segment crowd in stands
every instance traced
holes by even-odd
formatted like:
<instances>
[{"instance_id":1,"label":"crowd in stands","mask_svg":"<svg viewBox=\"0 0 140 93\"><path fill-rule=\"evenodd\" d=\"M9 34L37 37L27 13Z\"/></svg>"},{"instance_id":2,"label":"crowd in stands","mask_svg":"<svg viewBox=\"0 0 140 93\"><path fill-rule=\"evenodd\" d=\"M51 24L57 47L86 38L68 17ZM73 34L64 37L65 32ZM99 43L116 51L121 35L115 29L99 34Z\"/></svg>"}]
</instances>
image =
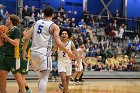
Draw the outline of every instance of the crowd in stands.
<instances>
[{"instance_id":1,"label":"crowd in stands","mask_svg":"<svg viewBox=\"0 0 140 93\"><path fill-rule=\"evenodd\" d=\"M60 7L54 17L53 21L61 28L70 28L73 35L72 39L76 46L78 49L78 47L80 43L84 43L86 48L85 53L85 60L86 69L91 70L101 71L102 70L109 70L120 71L136 70L135 64L136 60L136 56L139 55L140 57L140 40L138 36L136 35L130 39L125 35L125 31L127 30L127 26L126 25L125 20L121 20L118 18L122 17L117 9L112 18L107 12L107 17L88 15L84 15L89 12L84 11L83 13L83 17L79 22L74 18L70 18L67 13L64 13L65 9L62 7ZM22 12L22 18L24 23L24 27L30 26L35 22L40 19L43 19L43 16L42 9L38 9L33 6L30 9L26 4ZM3 11L1 5L0 6L0 19L1 23L5 23L5 19L9 16L8 11L4 12ZM56 71L56 67L54 67L54 71Z\"/></svg>"}]
</instances>

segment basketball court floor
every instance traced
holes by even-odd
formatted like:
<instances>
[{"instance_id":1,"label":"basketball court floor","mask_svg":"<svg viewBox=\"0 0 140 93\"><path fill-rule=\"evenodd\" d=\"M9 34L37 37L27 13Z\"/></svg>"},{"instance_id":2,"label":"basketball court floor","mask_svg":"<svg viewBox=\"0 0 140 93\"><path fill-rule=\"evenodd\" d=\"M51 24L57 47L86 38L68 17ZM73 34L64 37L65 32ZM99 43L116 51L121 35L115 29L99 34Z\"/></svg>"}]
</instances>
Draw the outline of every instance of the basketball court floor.
<instances>
[{"instance_id":1,"label":"basketball court floor","mask_svg":"<svg viewBox=\"0 0 140 93\"><path fill-rule=\"evenodd\" d=\"M70 85L69 88L69 93L140 93L140 79L91 79L89 80L83 80L85 81L81 83L83 84L75 85ZM61 82L53 82L49 81L47 89L47 92L45 93L62 93L62 91L58 88L58 84ZM8 80L7 83L7 93L17 93L18 89L18 87L15 81L13 80ZM38 93L37 90L38 90L37 85L38 85L38 81L36 80L27 80L28 84L32 90L33 92L31 93Z\"/></svg>"}]
</instances>

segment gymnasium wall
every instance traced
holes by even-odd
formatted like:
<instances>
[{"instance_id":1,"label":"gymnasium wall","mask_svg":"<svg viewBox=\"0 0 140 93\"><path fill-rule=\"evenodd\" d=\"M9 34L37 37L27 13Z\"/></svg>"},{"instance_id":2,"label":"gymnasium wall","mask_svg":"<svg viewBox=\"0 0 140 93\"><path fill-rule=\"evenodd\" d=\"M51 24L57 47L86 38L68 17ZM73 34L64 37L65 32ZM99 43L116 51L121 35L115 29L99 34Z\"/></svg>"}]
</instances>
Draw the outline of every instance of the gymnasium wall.
<instances>
[{"instance_id":1,"label":"gymnasium wall","mask_svg":"<svg viewBox=\"0 0 140 93\"><path fill-rule=\"evenodd\" d=\"M70 11L68 10L75 11L73 10L78 11L78 14L73 16L77 17L81 17L83 4L82 5L83 1L84 0L22 0L24 1L24 5L29 5L31 7L33 5L37 7L37 8L41 8L41 6L42 2L46 2L46 5L51 5L57 10L60 5L62 4L65 8L66 11ZM127 0L127 14L128 18L132 18L132 17L136 18L140 17L140 11L139 13L140 7L140 0ZM88 5L87 7L89 12L96 14L99 14L104 7L103 6L101 2L99 1L101 0L88 0ZM5 7L6 5L5 10L8 10L10 14L11 13L17 14L16 13L16 0L0 0L0 3L4 5ZM120 12L122 16L123 9L122 2L123 4L122 0L113 0L112 4L108 7L112 14L113 13L114 13L117 8ZM111 0L104 0L105 3L107 3ZM106 13L105 11L104 14ZM65 2L62 2L63 1Z\"/></svg>"},{"instance_id":2,"label":"gymnasium wall","mask_svg":"<svg viewBox=\"0 0 140 93\"><path fill-rule=\"evenodd\" d=\"M128 8L127 9L127 15L130 19L132 17L136 18L140 17L140 11L139 13L140 9L140 0L128 0L127 3Z\"/></svg>"},{"instance_id":3,"label":"gymnasium wall","mask_svg":"<svg viewBox=\"0 0 140 93\"><path fill-rule=\"evenodd\" d=\"M29 7L34 6L37 8L40 8L41 3L40 0L23 0L23 5L28 5Z\"/></svg>"},{"instance_id":4,"label":"gymnasium wall","mask_svg":"<svg viewBox=\"0 0 140 93\"><path fill-rule=\"evenodd\" d=\"M87 8L89 12L94 14L99 15L99 14L102 10L104 7L100 0L88 0L88 7ZM123 11L123 4L122 0L113 0L113 1L108 8L112 15L113 14L114 14L117 8L119 10L121 15L122 15ZM106 3L104 4L108 4L110 0L102 0ZM106 10L103 14L104 16L106 14Z\"/></svg>"},{"instance_id":5,"label":"gymnasium wall","mask_svg":"<svg viewBox=\"0 0 140 93\"><path fill-rule=\"evenodd\" d=\"M83 9L83 0L41 0L41 2L46 2L46 5L49 5L53 6L55 10L59 10L57 9L61 6L59 5L63 5L65 9L66 12L70 11L75 12L73 11L77 11L77 14L69 14L69 16L74 17L76 17L76 19L80 20L81 15L82 17Z\"/></svg>"},{"instance_id":6,"label":"gymnasium wall","mask_svg":"<svg viewBox=\"0 0 140 93\"><path fill-rule=\"evenodd\" d=\"M4 10L9 10L7 11L11 14L16 14L16 9L17 3L16 5L16 0L0 0L0 4L2 4L7 7L4 7Z\"/></svg>"}]
</instances>

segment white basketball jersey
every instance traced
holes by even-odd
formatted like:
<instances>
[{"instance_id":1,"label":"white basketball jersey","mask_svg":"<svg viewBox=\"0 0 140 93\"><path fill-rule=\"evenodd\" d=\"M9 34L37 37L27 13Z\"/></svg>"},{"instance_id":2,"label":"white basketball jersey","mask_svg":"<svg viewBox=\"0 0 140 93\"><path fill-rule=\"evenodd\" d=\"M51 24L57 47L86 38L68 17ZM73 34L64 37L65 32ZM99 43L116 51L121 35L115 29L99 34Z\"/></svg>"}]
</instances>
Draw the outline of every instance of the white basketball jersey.
<instances>
[{"instance_id":1,"label":"white basketball jersey","mask_svg":"<svg viewBox=\"0 0 140 93\"><path fill-rule=\"evenodd\" d=\"M51 52L52 46L52 36L50 32L50 26L54 23L52 21L48 21L44 20L40 19L42 20L38 20L34 26L34 28L32 40L32 45L31 50L34 51L40 52L41 54L46 55L50 52Z\"/></svg>"},{"instance_id":2,"label":"white basketball jersey","mask_svg":"<svg viewBox=\"0 0 140 93\"><path fill-rule=\"evenodd\" d=\"M67 54L68 53L63 52L62 50L58 48L58 62L67 62L71 63L71 60ZM72 45L72 41L70 39L65 45L65 46L69 51L73 51L71 49Z\"/></svg>"},{"instance_id":3,"label":"white basketball jersey","mask_svg":"<svg viewBox=\"0 0 140 93\"><path fill-rule=\"evenodd\" d=\"M84 56L82 55L84 54L80 52L81 48L78 48L77 51L78 55Z\"/></svg>"}]
</instances>

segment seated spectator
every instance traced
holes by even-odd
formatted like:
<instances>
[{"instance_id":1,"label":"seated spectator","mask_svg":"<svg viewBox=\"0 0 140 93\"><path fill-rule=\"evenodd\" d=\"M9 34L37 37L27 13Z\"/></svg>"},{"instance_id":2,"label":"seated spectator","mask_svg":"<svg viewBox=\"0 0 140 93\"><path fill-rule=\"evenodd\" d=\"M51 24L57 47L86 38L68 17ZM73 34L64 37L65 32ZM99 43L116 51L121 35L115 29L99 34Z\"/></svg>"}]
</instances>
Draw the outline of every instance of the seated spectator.
<instances>
[{"instance_id":1,"label":"seated spectator","mask_svg":"<svg viewBox=\"0 0 140 93\"><path fill-rule=\"evenodd\" d=\"M57 79L58 75L57 64L56 57L54 56L52 56L52 79L58 80Z\"/></svg>"},{"instance_id":2,"label":"seated spectator","mask_svg":"<svg viewBox=\"0 0 140 93\"><path fill-rule=\"evenodd\" d=\"M44 18L44 14L42 10L39 10L38 14L37 15L37 20L42 19Z\"/></svg>"},{"instance_id":3,"label":"seated spectator","mask_svg":"<svg viewBox=\"0 0 140 93\"><path fill-rule=\"evenodd\" d=\"M113 29L112 23L108 23L110 24L106 26L108 27L105 28L105 32L108 37L109 35L109 34Z\"/></svg>"},{"instance_id":4,"label":"seated spectator","mask_svg":"<svg viewBox=\"0 0 140 93\"><path fill-rule=\"evenodd\" d=\"M100 32L100 35L98 41L99 39L99 45L100 47L107 44L106 37L105 38L105 33L104 32Z\"/></svg>"},{"instance_id":5,"label":"seated spectator","mask_svg":"<svg viewBox=\"0 0 140 93\"><path fill-rule=\"evenodd\" d=\"M101 46L100 55L102 58L104 65L105 63L105 61L107 57L106 56L106 51L105 46Z\"/></svg>"},{"instance_id":6,"label":"seated spectator","mask_svg":"<svg viewBox=\"0 0 140 93\"><path fill-rule=\"evenodd\" d=\"M75 18L72 18L70 22L70 26L73 32L77 32L75 33L79 32L79 29L75 20Z\"/></svg>"},{"instance_id":7,"label":"seated spectator","mask_svg":"<svg viewBox=\"0 0 140 93\"><path fill-rule=\"evenodd\" d=\"M116 35L118 35L119 25L118 27L117 20L114 20L113 24L113 28L116 33Z\"/></svg>"},{"instance_id":8,"label":"seated spectator","mask_svg":"<svg viewBox=\"0 0 140 93\"><path fill-rule=\"evenodd\" d=\"M7 23L6 22L6 20L9 16L9 14L7 10L3 16L3 24Z\"/></svg>"},{"instance_id":9,"label":"seated spectator","mask_svg":"<svg viewBox=\"0 0 140 93\"><path fill-rule=\"evenodd\" d=\"M128 65L128 69L129 71L133 71L134 69L135 57L132 55L130 59L130 61Z\"/></svg>"},{"instance_id":10,"label":"seated spectator","mask_svg":"<svg viewBox=\"0 0 140 93\"><path fill-rule=\"evenodd\" d=\"M115 55L114 54L111 44L108 49L106 51L107 58L111 58Z\"/></svg>"},{"instance_id":11,"label":"seated spectator","mask_svg":"<svg viewBox=\"0 0 140 93\"><path fill-rule=\"evenodd\" d=\"M122 70L123 57L120 53L117 57L119 64L119 70L123 71Z\"/></svg>"},{"instance_id":12,"label":"seated spectator","mask_svg":"<svg viewBox=\"0 0 140 93\"><path fill-rule=\"evenodd\" d=\"M123 71L127 71L127 67L130 61L129 60L128 56L126 55L125 55L122 63L122 67Z\"/></svg>"},{"instance_id":13,"label":"seated spectator","mask_svg":"<svg viewBox=\"0 0 140 93\"><path fill-rule=\"evenodd\" d=\"M80 23L79 21L78 23L78 27L81 28L81 26L86 26L86 22L85 24L84 19L81 19Z\"/></svg>"},{"instance_id":14,"label":"seated spectator","mask_svg":"<svg viewBox=\"0 0 140 93\"><path fill-rule=\"evenodd\" d=\"M85 42L86 36L86 29L84 25L82 25L80 29L79 29L83 39Z\"/></svg>"},{"instance_id":15,"label":"seated spectator","mask_svg":"<svg viewBox=\"0 0 140 93\"><path fill-rule=\"evenodd\" d=\"M115 36L116 36L116 34L113 29L110 33L109 31L109 44L112 44Z\"/></svg>"},{"instance_id":16,"label":"seated spectator","mask_svg":"<svg viewBox=\"0 0 140 93\"><path fill-rule=\"evenodd\" d=\"M114 53L116 55L122 54L122 49L118 44L115 48Z\"/></svg>"},{"instance_id":17,"label":"seated spectator","mask_svg":"<svg viewBox=\"0 0 140 93\"><path fill-rule=\"evenodd\" d=\"M25 5L25 6L22 11L22 16L24 20L24 26L29 26L29 21L31 17L32 14L30 8L29 10L28 5Z\"/></svg>"},{"instance_id":18,"label":"seated spectator","mask_svg":"<svg viewBox=\"0 0 140 93\"><path fill-rule=\"evenodd\" d=\"M105 64L107 70L112 71L113 71L114 67L114 63L111 62L111 58L107 58Z\"/></svg>"},{"instance_id":19,"label":"seated spectator","mask_svg":"<svg viewBox=\"0 0 140 93\"><path fill-rule=\"evenodd\" d=\"M86 49L93 47L91 40L88 38L86 41L85 45Z\"/></svg>"},{"instance_id":20,"label":"seated spectator","mask_svg":"<svg viewBox=\"0 0 140 93\"><path fill-rule=\"evenodd\" d=\"M124 24L122 24L119 29L118 34L119 35L115 37L119 37L118 38L119 43L121 40L123 44L123 40L124 28Z\"/></svg>"},{"instance_id":21,"label":"seated spectator","mask_svg":"<svg viewBox=\"0 0 140 93\"><path fill-rule=\"evenodd\" d=\"M3 5L1 3L0 6L0 24L2 24L3 17L4 13Z\"/></svg>"},{"instance_id":22,"label":"seated spectator","mask_svg":"<svg viewBox=\"0 0 140 93\"><path fill-rule=\"evenodd\" d=\"M101 70L105 70L105 65L103 61L101 56L98 56L98 68L101 72Z\"/></svg>"},{"instance_id":23,"label":"seated spectator","mask_svg":"<svg viewBox=\"0 0 140 93\"><path fill-rule=\"evenodd\" d=\"M133 53L135 55L137 53L135 44L133 43L131 46L130 45L126 51L126 56L127 54L130 58Z\"/></svg>"},{"instance_id":24,"label":"seated spectator","mask_svg":"<svg viewBox=\"0 0 140 93\"><path fill-rule=\"evenodd\" d=\"M140 43L140 40L138 35L136 35L133 41L133 42L137 44L138 43Z\"/></svg>"},{"instance_id":25,"label":"seated spectator","mask_svg":"<svg viewBox=\"0 0 140 93\"><path fill-rule=\"evenodd\" d=\"M99 44L97 36L95 32L92 32L92 34L90 34L90 38L93 44L97 44L98 45Z\"/></svg>"},{"instance_id":26,"label":"seated spectator","mask_svg":"<svg viewBox=\"0 0 140 93\"><path fill-rule=\"evenodd\" d=\"M31 9L32 16L30 17L34 17L34 20L37 21L37 17L38 13L37 15L38 11L35 7L36 6L32 6Z\"/></svg>"},{"instance_id":27,"label":"seated spectator","mask_svg":"<svg viewBox=\"0 0 140 93\"><path fill-rule=\"evenodd\" d=\"M77 25L75 19L76 18L72 18L70 23L70 27L74 27L74 29Z\"/></svg>"},{"instance_id":28,"label":"seated spectator","mask_svg":"<svg viewBox=\"0 0 140 93\"><path fill-rule=\"evenodd\" d=\"M97 16L99 17L97 18L96 23L97 27L102 28L104 26L103 19L101 16Z\"/></svg>"},{"instance_id":29,"label":"seated spectator","mask_svg":"<svg viewBox=\"0 0 140 93\"><path fill-rule=\"evenodd\" d=\"M86 32L87 32L91 34L92 34L92 28L89 26L87 26Z\"/></svg>"},{"instance_id":30,"label":"seated spectator","mask_svg":"<svg viewBox=\"0 0 140 93\"><path fill-rule=\"evenodd\" d=\"M62 4L61 4L59 8L58 9L59 12L64 12L65 10Z\"/></svg>"},{"instance_id":31,"label":"seated spectator","mask_svg":"<svg viewBox=\"0 0 140 93\"><path fill-rule=\"evenodd\" d=\"M92 49L93 53L92 51L92 56L95 57L99 56L100 54L100 50L96 44L94 44L94 47Z\"/></svg>"},{"instance_id":32,"label":"seated spectator","mask_svg":"<svg viewBox=\"0 0 140 93\"><path fill-rule=\"evenodd\" d=\"M91 69L97 71L99 71L98 66L98 58L96 57L90 57L91 59Z\"/></svg>"},{"instance_id":33,"label":"seated spectator","mask_svg":"<svg viewBox=\"0 0 140 93\"><path fill-rule=\"evenodd\" d=\"M78 44L80 44L84 42L82 37L81 34L78 34L78 36L77 40Z\"/></svg>"},{"instance_id":34,"label":"seated spectator","mask_svg":"<svg viewBox=\"0 0 140 93\"><path fill-rule=\"evenodd\" d=\"M121 69L121 65L120 67L119 62L116 55L114 58L114 70L117 71Z\"/></svg>"},{"instance_id":35,"label":"seated spectator","mask_svg":"<svg viewBox=\"0 0 140 93\"><path fill-rule=\"evenodd\" d=\"M62 28L70 28L70 22L68 18L66 20L65 19L63 25L62 23Z\"/></svg>"}]
</instances>

